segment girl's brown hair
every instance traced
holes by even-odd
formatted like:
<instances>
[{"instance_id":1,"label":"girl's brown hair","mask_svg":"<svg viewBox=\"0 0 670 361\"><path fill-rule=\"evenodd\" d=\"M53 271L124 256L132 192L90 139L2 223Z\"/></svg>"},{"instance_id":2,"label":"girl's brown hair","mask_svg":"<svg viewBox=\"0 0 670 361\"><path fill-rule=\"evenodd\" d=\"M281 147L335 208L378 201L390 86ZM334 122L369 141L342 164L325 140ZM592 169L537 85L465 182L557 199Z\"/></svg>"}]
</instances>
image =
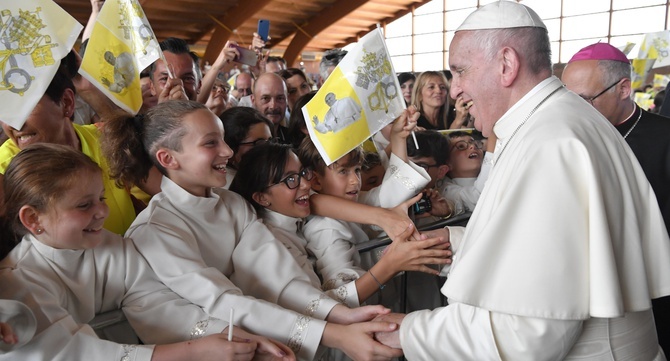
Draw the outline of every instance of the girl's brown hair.
<instances>
[{"instance_id":1,"label":"girl's brown hair","mask_svg":"<svg viewBox=\"0 0 670 361\"><path fill-rule=\"evenodd\" d=\"M110 170L110 176L115 179L118 186L128 188L146 181L153 164L162 174L168 176L165 168L160 165L155 156L160 147L176 151L181 151L181 141L187 130L183 125L183 118L187 115L201 109L207 109L205 105L192 101L173 100L161 103L152 108L144 115L133 116L123 111L116 112L105 121L101 146L104 154L108 161Z\"/></svg>"},{"instance_id":2,"label":"girl's brown hair","mask_svg":"<svg viewBox=\"0 0 670 361\"><path fill-rule=\"evenodd\" d=\"M46 211L71 188L76 186L83 174L101 176L102 172L97 163L83 153L68 146L44 143L40 143L27 146L12 159L5 173L3 184L7 219L15 233L23 235L28 232L19 219L19 211L25 205L30 206L41 212Z\"/></svg>"}]
</instances>

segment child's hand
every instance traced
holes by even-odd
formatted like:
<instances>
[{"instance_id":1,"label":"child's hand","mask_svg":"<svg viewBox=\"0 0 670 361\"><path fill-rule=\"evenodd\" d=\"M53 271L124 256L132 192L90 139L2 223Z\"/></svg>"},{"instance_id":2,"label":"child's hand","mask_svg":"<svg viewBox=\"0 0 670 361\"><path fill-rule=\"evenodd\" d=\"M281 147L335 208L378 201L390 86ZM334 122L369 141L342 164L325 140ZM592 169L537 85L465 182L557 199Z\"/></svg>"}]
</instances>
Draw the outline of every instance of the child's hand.
<instances>
[{"instance_id":1,"label":"child's hand","mask_svg":"<svg viewBox=\"0 0 670 361\"><path fill-rule=\"evenodd\" d=\"M406 139L416 128L416 124L420 114L413 105L408 108L409 109L404 110L402 114L395 120L391 129L390 142L392 153L401 160L405 162L408 162L407 153L407 148Z\"/></svg>"},{"instance_id":2,"label":"child's hand","mask_svg":"<svg viewBox=\"0 0 670 361\"><path fill-rule=\"evenodd\" d=\"M0 322L0 339L6 344L13 345L17 344L19 340L17 336L13 331L10 325L6 323L2 322Z\"/></svg>"},{"instance_id":3,"label":"child's hand","mask_svg":"<svg viewBox=\"0 0 670 361\"><path fill-rule=\"evenodd\" d=\"M257 346L253 360L278 360L295 361L295 356L292 350L287 346L275 340L263 336L252 334L244 330L239 327L235 327L233 332L235 336L243 339L247 339L256 342ZM228 332L224 330L224 333Z\"/></svg>"},{"instance_id":4,"label":"child's hand","mask_svg":"<svg viewBox=\"0 0 670 361\"><path fill-rule=\"evenodd\" d=\"M440 192L434 189L429 189L425 191L428 195L430 199L432 205L432 209L429 213L434 216L439 217L450 217L453 213L454 206L440 194Z\"/></svg>"},{"instance_id":5,"label":"child's hand","mask_svg":"<svg viewBox=\"0 0 670 361\"><path fill-rule=\"evenodd\" d=\"M420 114L413 105L411 106L404 111L393 123L391 131L391 141L394 141L394 137L404 142L407 137L415 130L418 118L419 118Z\"/></svg>"},{"instance_id":6,"label":"child's hand","mask_svg":"<svg viewBox=\"0 0 670 361\"><path fill-rule=\"evenodd\" d=\"M380 305L370 305L353 308L349 308L343 305L336 305L331 311L326 320L329 322L347 325L362 322L369 321L380 315L384 315L390 313L390 309Z\"/></svg>"},{"instance_id":7,"label":"child's hand","mask_svg":"<svg viewBox=\"0 0 670 361\"><path fill-rule=\"evenodd\" d=\"M393 208L387 209L385 211L387 215L381 219L384 221L376 225L381 227L392 240L394 240L403 235L409 228L412 233L412 238L416 240L420 239L420 235L413 223L408 215L408 209L422 197L421 192L414 197L404 202Z\"/></svg>"}]
</instances>

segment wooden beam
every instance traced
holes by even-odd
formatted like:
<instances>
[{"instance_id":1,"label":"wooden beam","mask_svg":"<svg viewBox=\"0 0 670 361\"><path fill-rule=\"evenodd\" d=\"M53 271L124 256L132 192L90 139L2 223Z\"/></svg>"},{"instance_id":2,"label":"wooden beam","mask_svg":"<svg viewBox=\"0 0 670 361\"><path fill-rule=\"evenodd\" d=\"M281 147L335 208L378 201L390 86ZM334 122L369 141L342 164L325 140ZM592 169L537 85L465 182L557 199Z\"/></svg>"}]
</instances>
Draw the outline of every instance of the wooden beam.
<instances>
[{"instance_id":1,"label":"wooden beam","mask_svg":"<svg viewBox=\"0 0 670 361\"><path fill-rule=\"evenodd\" d=\"M313 37L321 32L339 20L365 4L369 0L338 0L332 4L330 8L324 9L322 12L308 20L306 25L301 27L305 32ZM311 39L301 31L297 31L293 39L287 48L284 54L284 58L288 64L293 64L304 47L308 44Z\"/></svg>"},{"instance_id":2,"label":"wooden beam","mask_svg":"<svg viewBox=\"0 0 670 361\"><path fill-rule=\"evenodd\" d=\"M226 25L229 29L233 30L240 26L249 18L269 4L272 0L247 0L243 2L241 0L236 7L231 7L225 16L217 18L220 22ZM214 23L214 31L203 56L203 62L207 61L213 64L226 42L230 38L231 32ZM211 31L211 28L202 33L203 35Z\"/></svg>"}]
</instances>

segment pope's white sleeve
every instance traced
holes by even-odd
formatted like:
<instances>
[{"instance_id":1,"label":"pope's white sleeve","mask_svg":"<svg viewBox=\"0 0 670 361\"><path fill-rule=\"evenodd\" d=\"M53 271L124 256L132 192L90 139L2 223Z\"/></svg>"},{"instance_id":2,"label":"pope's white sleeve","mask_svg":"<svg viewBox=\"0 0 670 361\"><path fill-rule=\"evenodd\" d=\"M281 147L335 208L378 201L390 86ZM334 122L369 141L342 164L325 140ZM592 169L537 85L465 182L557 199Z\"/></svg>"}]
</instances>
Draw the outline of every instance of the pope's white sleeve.
<instances>
[{"instance_id":1,"label":"pope's white sleeve","mask_svg":"<svg viewBox=\"0 0 670 361\"><path fill-rule=\"evenodd\" d=\"M479 361L494 360L556 360L565 357L580 334L582 321L531 318L490 312L483 309L463 304L457 303L431 311L419 311L407 315L400 326L400 341L406 357L411 360L475 360Z\"/></svg>"}]
</instances>

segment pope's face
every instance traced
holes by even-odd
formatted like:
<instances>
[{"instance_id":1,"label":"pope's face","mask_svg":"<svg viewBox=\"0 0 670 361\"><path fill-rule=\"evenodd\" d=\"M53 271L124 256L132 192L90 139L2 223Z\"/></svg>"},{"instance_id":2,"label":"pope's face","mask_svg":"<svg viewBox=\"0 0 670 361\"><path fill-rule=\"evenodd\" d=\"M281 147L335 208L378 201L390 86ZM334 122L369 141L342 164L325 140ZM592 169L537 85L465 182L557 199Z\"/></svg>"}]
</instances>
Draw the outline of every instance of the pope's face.
<instances>
[{"instance_id":1,"label":"pope's face","mask_svg":"<svg viewBox=\"0 0 670 361\"><path fill-rule=\"evenodd\" d=\"M450 95L454 99L461 97L465 103L472 102L469 112L475 117L475 128L479 130L487 137L491 135L494 124L504 113L508 109L503 109L497 104L495 95L500 89L496 83L496 72L495 61L487 60L483 50L473 44L474 31L460 31L455 34L449 50L449 59L450 69L453 75L451 83Z\"/></svg>"}]
</instances>

